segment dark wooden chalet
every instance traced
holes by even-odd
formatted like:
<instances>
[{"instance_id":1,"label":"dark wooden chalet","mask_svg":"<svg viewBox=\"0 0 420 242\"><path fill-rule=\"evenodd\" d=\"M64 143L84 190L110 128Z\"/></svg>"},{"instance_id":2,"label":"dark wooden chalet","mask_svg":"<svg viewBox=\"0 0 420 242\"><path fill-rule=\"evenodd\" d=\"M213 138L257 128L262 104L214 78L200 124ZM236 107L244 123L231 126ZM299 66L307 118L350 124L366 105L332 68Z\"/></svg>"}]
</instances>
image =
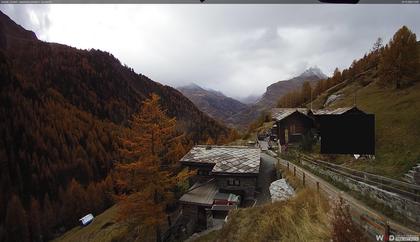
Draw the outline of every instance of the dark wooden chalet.
<instances>
[{"instance_id":1,"label":"dark wooden chalet","mask_svg":"<svg viewBox=\"0 0 420 242\"><path fill-rule=\"evenodd\" d=\"M277 137L280 144L281 145L292 143L300 142L303 135L310 131L314 126L314 121L312 117L308 115L308 109L302 108L276 108L271 110L273 122L275 121L272 131Z\"/></svg>"},{"instance_id":2,"label":"dark wooden chalet","mask_svg":"<svg viewBox=\"0 0 420 242\"><path fill-rule=\"evenodd\" d=\"M319 130L319 118L326 115L338 115L361 114L367 114L355 106L352 107L346 107L331 109L326 109L312 110L304 108L275 108L271 110L272 120L275 122L272 129L272 134L278 138L280 145L300 142L302 140L302 136L312 129Z\"/></svg>"}]
</instances>

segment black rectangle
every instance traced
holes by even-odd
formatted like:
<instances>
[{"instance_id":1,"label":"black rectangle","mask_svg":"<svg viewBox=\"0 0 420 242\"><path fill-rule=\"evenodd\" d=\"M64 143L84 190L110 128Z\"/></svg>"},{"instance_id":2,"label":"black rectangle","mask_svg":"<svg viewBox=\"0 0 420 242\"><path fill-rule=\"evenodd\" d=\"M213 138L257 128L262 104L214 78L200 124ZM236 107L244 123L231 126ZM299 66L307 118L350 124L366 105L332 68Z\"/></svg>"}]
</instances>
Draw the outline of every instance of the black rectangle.
<instances>
[{"instance_id":1,"label":"black rectangle","mask_svg":"<svg viewBox=\"0 0 420 242\"><path fill-rule=\"evenodd\" d=\"M347 115L322 115L317 118L320 123L321 143L321 153L326 154L366 154L375 155L375 116L372 114L349 114Z\"/></svg>"}]
</instances>

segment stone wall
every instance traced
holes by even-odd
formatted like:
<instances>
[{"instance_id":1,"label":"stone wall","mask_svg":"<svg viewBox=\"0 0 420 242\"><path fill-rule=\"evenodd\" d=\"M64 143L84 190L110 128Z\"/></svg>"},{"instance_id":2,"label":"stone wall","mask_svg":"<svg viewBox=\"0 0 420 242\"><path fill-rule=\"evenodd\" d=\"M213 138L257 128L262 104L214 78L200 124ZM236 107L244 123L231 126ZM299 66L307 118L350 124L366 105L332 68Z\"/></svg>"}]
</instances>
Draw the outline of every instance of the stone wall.
<instances>
[{"instance_id":1,"label":"stone wall","mask_svg":"<svg viewBox=\"0 0 420 242\"><path fill-rule=\"evenodd\" d=\"M255 194L257 182L257 178L255 177L230 177L219 176L216 178L217 184L220 190L221 189L233 191L233 193L235 193L234 191L243 191L243 194L236 194L243 196L242 199L253 199L255 198ZM234 186L228 185L228 179L231 179L229 178L239 179L240 181L240 185L238 186Z\"/></svg>"},{"instance_id":2,"label":"stone wall","mask_svg":"<svg viewBox=\"0 0 420 242\"><path fill-rule=\"evenodd\" d=\"M363 182L353 179L323 168L310 162L306 162L302 160L302 165L309 167L313 170L319 173L331 178L331 179L344 185L351 190L361 193L361 194L370 198L391 208L395 211L404 216L411 221L420 224L420 203L407 199L399 195L379 188Z\"/></svg>"},{"instance_id":3,"label":"stone wall","mask_svg":"<svg viewBox=\"0 0 420 242\"><path fill-rule=\"evenodd\" d=\"M182 204L182 215L186 218L188 218L188 222L186 225L186 234L189 235L193 234L195 232L196 228L197 221L198 215L198 207L195 205L186 204Z\"/></svg>"}]
</instances>

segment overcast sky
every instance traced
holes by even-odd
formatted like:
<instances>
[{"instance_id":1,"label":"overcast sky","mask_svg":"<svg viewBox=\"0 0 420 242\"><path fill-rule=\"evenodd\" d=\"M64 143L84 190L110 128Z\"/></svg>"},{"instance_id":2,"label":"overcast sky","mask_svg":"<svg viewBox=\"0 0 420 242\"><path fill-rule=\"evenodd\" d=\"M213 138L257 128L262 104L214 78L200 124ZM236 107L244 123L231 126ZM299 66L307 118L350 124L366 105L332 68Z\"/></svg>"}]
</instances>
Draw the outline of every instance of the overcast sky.
<instances>
[{"instance_id":1,"label":"overcast sky","mask_svg":"<svg viewBox=\"0 0 420 242\"><path fill-rule=\"evenodd\" d=\"M370 49L377 37L382 37L386 43L400 26L406 25L419 36L420 32L420 5L234 5L104 5L0 5L0 9L23 27L33 30L41 40L60 43L83 49L95 48L110 52L125 64L156 81L176 87L194 82L204 87L219 90L232 97L242 97L263 93L269 84L295 76L310 66L318 66L326 75L331 75L335 67L342 69L348 67L354 58L359 58Z\"/></svg>"}]
</instances>

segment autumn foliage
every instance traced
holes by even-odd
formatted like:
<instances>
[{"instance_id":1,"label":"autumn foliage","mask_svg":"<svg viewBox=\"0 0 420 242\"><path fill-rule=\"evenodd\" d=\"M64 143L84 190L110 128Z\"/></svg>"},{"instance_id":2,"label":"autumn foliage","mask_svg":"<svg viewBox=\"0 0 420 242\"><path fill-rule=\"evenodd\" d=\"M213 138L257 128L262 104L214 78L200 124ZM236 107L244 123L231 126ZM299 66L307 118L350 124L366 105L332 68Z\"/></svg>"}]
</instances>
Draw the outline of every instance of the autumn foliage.
<instances>
[{"instance_id":1,"label":"autumn foliage","mask_svg":"<svg viewBox=\"0 0 420 242\"><path fill-rule=\"evenodd\" d=\"M367 241L363 234L363 231L360 230L357 224L353 222L350 211L349 205L340 197L333 201L332 211L331 218L332 228L332 232L331 237L333 242L362 242Z\"/></svg>"},{"instance_id":2,"label":"autumn foliage","mask_svg":"<svg viewBox=\"0 0 420 242\"><path fill-rule=\"evenodd\" d=\"M419 57L418 46L416 38L416 35L405 26L397 31L389 43L382 51L382 57L380 61L379 69L381 81L384 85L392 86L398 89L404 87L411 85L413 82L418 81L420 77L419 73Z\"/></svg>"},{"instance_id":3,"label":"autumn foliage","mask_svg":"<svg viewBox=\"0 0 420 242\"><path fill-rule=\"evenodd\" d=\"M16 229L23 232L19 234L32 240L50 240L61 232L78 225L78 219L90 212L96 215L113 204L114 184L111 172L116 162L121 160L120 148L122 144L118 137L126 134L129 117L137 111L141 103L152 93L157 93L162 97L161 102L162 107L168 110L168 116L177 118L177 129L184 132L191 145L211 138L218 142L229 136L230 130L202 113L186 98L173 88L159 84L123 65L111 54L98 50L80 50L63 45L39 41L34 34L17 25L0 11L0 186L0 241L4 241L7 236L16 236ZM6 219L11 207L15 215ZM21 225L15 228L16 223Z\"/></svg>"},{"instance_id":4,"label":"autumn foliage","mask_svg":"<svg viewBox=\"0 0 420 242\"><path fill-rule=\"evenodd\" d=\"M153 93L150 99L145 100L142 105L139 112L133 115L130 126L130 132L126 138L123 138L123 146L122 153L126 160L116 165L117 176L116 181L119 192L118 197L119 201L119 219L129 224L134 238L140 240L160 239L160 226L166 219L167 214L166 209L169 204L174 201L174 188L179 184L187 179L190 173L185 170L181 170L179 159L185 154L185 150L182 144L183 135L176 129L176 122L175 118L169 118L162 109L159 103L159 97Z\"/></svg>"},{"instance_id":5,"label":"autumn foliage","mask_svg":"<svg viewBox=\"0 0 420 242\"><path fill-rule=\"evenodd\" d=\"M393 87L397 89L407 87L420 80L419 61L419 46L417 42L416 35L405 26L402 26L394 35L388 44L384 47L382 44L382 38L378 38L373 45L372 49L359 60L354 60L350 67L341 71L336 67L333 76L323 80L319 80L313 87L306 83L303 84L301 90L295 90L280 98L278 102L278 107L302 107L308 104L317 97L327 90L345 82L353 82L357 80L361 86L365 86L373 82L385 87ZM373 78L366 78L365 74L370 73L374 73Z\"/></svg>"}]
</instances>

